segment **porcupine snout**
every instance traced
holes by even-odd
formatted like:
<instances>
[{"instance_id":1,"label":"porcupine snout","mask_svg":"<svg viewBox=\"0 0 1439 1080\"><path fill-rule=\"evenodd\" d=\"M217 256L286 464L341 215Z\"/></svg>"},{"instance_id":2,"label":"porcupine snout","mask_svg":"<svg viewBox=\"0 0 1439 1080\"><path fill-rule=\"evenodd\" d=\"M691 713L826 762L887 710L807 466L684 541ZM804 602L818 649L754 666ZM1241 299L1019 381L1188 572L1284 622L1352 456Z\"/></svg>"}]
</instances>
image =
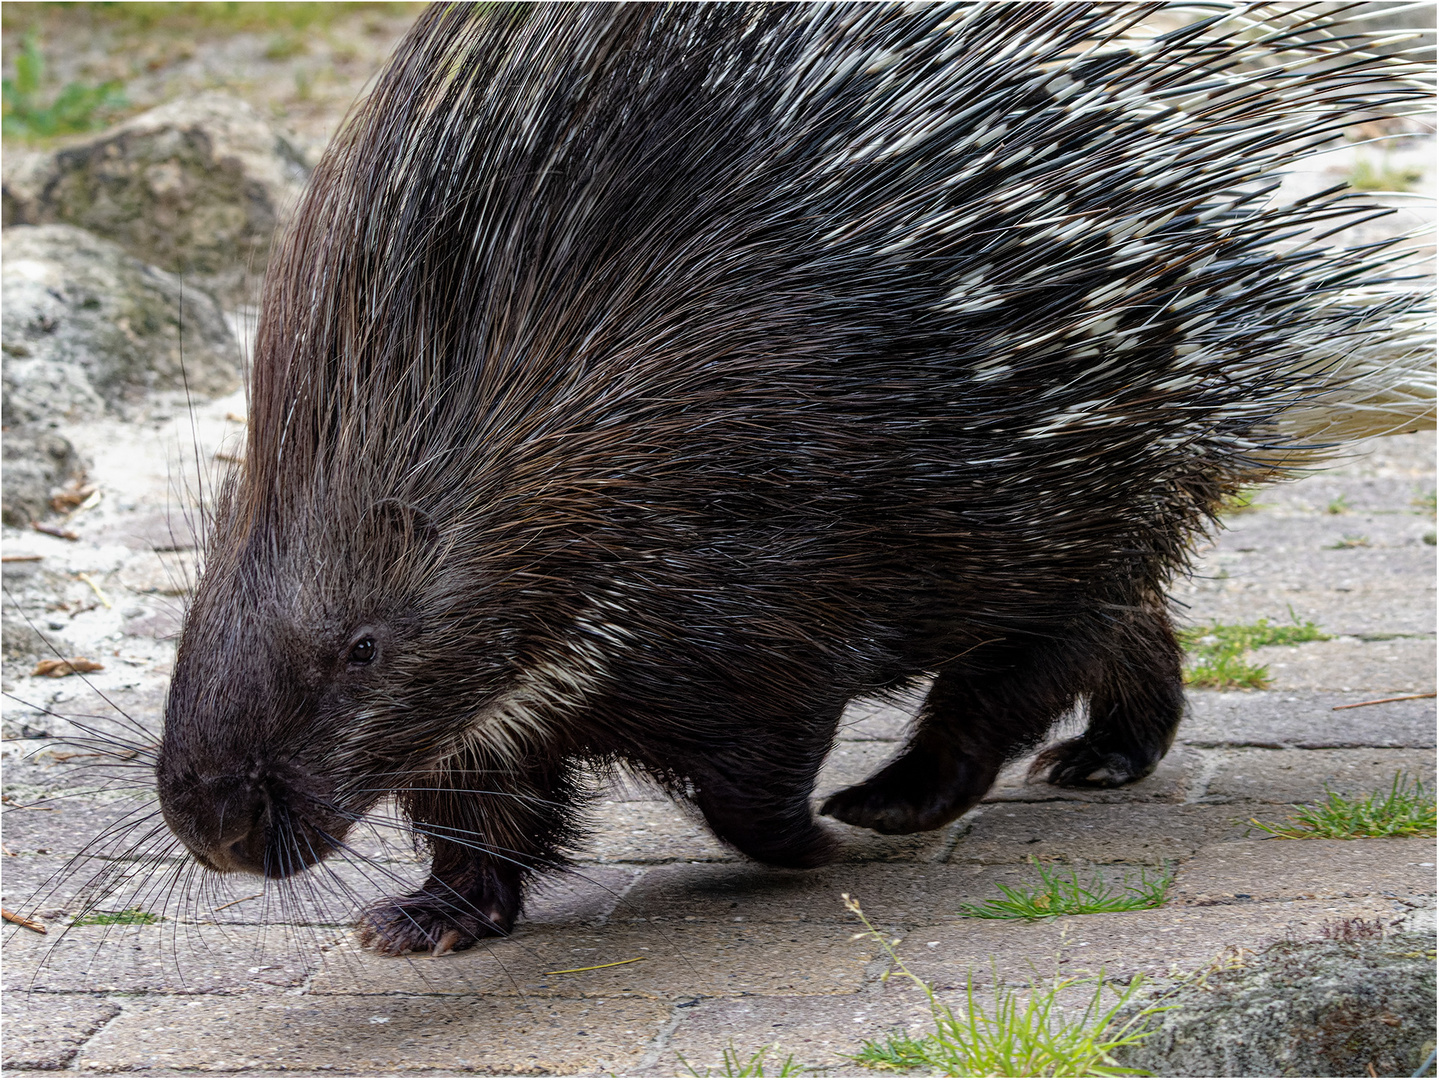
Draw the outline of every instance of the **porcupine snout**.
<instances>
[{"instance_id":1,"label":"porcupine snout","mask_svg":"<svg viewBox=\"0 0 1439 1080\"><path fill-rule=\"evenodd\" d=\"M195 858L208 869L223 873L244 872L274 878L287 877L317 862L336 847L348 824L336 815L323 813L325 801L318 779L301 768L283 764L253 764L244 775L203 776L183 765L169 768L163 755L159 772L160 801L165 820Z\"/></svg>"}]
</instances>

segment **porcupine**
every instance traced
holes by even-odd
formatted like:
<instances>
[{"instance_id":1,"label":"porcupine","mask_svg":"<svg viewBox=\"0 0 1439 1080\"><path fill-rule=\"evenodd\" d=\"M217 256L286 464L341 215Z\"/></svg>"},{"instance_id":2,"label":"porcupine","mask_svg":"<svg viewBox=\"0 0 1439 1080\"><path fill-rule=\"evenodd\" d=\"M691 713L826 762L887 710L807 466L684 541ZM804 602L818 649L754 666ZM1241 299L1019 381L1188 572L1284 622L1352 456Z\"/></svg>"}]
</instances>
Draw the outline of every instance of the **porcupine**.
<instances>
[{"instance_id":1,"label":"porcupine","mask_svg":"<svg viewBox=\"0 0 1439 1080\"><path fill-rule=\"evenodd\" d=\"M930 682L907 746L875 776L827 800L823 814L891 834L938 828L966 811L1077 702L1088 702L1088 730L1041 752L1035 769L1053 785L1120 785L1149 774L1171 745L1182 711L1181 660L1164 593L1226 497L1320 452L1316 430L1340 400L1360 401L1414 342L1422 295L1393 281L1391 249L1336 250L1305 238L1373 211L1342 191L1277 205L1277 170L1347 126L1423 102L1415 66L1374 55L1352 21L1295 9L1262 23L1236 7L1157 35L1141 28L1163 5L436 6L419 20L375 90L327 153L268 277L256 347L246 461L221 491L169 691L157 777L165 820L205 868L288 876L342 848L351 825L392 793L433 855L420 890L376 904L361 917L361 938L382 951L450 950L511 929L529 876L561 864L582 820L582 762L626 762L698 809L721 840L769 865L812 868L836 853L809 800L847 701ZM1355 429L1401 424L1404 405L1378 403Z\"/></svg>"}]
</instances>

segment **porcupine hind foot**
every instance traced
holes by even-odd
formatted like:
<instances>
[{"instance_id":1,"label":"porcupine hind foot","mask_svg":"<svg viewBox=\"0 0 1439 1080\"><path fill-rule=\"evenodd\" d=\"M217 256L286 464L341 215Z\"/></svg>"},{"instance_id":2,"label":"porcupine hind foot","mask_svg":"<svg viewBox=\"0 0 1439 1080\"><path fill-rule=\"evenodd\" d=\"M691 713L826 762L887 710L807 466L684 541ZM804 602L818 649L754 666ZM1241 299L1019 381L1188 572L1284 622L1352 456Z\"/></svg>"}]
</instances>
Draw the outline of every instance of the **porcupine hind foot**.
<instances>
[{"instance_id":1,"label":"porcupine hind foot","mask_svg":"<svg viewBox=\"0 0 1439 1080\"><path fill-rule=\"evenodd\" d=\"M1158 603L1133 615L1120 626L1098 669L1100 674L1090 692L1090 723L1084 734L1042 750L1031 767L1029 776L1055 785L1073 787L1113 787L1136 781L1150 774L1171 746L1183 713L1182 653L1166 611Z\"/></svg>"},{"instance_id":2,"label":"porcupine hind foot","mask_svg":"<svg viewBox=\"0 0 1439 1080\"><path fill-rule=\"evenodd\" d=\"M411 894L380 900L361 915L357 927L360 943L390 956L425 950L437 956L468 947L484 937L508 935L521 908L521 875L519 869L496 864L491 861L471 858L462 865L447 865L442 872L433 872L422 888Z\"/></svg>"},{"instance_id":3,"label":"porcupine hind foot","mask_svg":"<svg viewBox=\"0 0 1439 1080\"><path fill-rule=\"evenodd\" d=\"M1016 665L1009 657L1006 675L979 675L956 668L942 670L931 688L918 719L917 727L904 754L862 783L837 792L825 802L820 812L850 824L888 834L904 834L941 828L978 803L991 786L1005 762L1039 739L1052 723L1069 708L1078 693L1066 664L1053 664L1053 657L1034 649Z\"/></svg>"}]
</instances>

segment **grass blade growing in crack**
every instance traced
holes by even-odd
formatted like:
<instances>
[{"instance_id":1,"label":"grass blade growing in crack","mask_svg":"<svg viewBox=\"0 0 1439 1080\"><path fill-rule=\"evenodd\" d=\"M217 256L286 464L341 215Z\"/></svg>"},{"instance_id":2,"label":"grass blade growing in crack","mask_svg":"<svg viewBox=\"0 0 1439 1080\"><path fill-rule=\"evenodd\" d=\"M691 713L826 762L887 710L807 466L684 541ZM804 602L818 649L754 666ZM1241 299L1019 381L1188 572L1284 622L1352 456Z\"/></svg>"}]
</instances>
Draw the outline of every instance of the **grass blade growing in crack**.
<instances>
[{"instance_id":1,"label":"grass blade growing in crack","mask_svg":"<svg viewBox=\"0 0 1439 1080\"><path fill-rule=\"evenodd\" d=\"M1130 884L1127 873L1120 886L1107 882L1097 871L1088 883L1080 880L1077 869L1072 867L1068 877L1053 871L1032 857L1031 862L1038 870L1041 883L1039 887L1024 885L1016 887L998 884L1004 898L988 900L981 905L964 904L960 908L960 914L972 918L999 919L1039 919L1067 915L1076 915L1137 910L1161 906L1173 879L1173 870L1166 865L1152 881L1147 871L1141 871L1138 884Z\"/></svg>"},{"instance_id":2,"label":"grass blade growing in crack","mask_svg":"<svg viewBox=\"0 0 1439 1080\"><path fill-rule=\"evenodd\" d=\"M1436 802L1433 788L1397 772L1388 792L1376 792L1363 798L1350 798L1326 789L1326 799L1315 806L1297 806L1290 822L1267 823L1251 818L1253 826L1275 837L1295 839L1343 839L1436 836Z\"/></svg>"},{"instance_id":3,"label":"grass blade growing in crack","mask_svg":"<svg viewBox=\"0 0 1439 1080\"><path fill-rule=\"evenodd\" d=\"M771 1074L765 1072L765 1058L771 1049L771 1045L763 1046L746 1060L732 1043L724 1050L719 1073L708 1069L702 1073L693 1068L683 1055L676 1055L691 1076L700 1077L763 1077L769 1075L780 1077L792 1077L800 1075L803 1069L795 1064L793 1055L787 1056L778 1066L779 1071Z\"/></svg>"},{"instance_id":4,"label":"grass blade growing in crack","mask_svg":"<svg viewBox=\"0 0 1439 1080\"><path fill-rule=\"evenodd\" d=\"M896 969L926 994L934 1030L919 1037L898 1031L881 1040L867 1040L851 1060L869 1069L901 1071L928 1070L946 1076L1061 1077L1147 1075L1141 1070L1124 1067L1115 1060L1114 1051L1139 1043L1148 1036L1149 1017L1165 1008L1160 1005L1138 1010L1122 1023L1118 1018L1144 982L1137 976L1122 990L1104 982L1103 973L1094 981L1095 992L1078 1018L1067 1019L1055 1005L1062 991L1091 982L1087 979L1057 978L1048 986L1037 981L1024 990L1003 988L996 976L992 1006L987 1007L976 995L972 977L967 981L964 1006L959 1013L938 999L933 988L909 970L895 950L896 942L878 930L849 895L844 893L845 905L867 928L861 933L878 943ZM1106 1008L1103 997L1106 984L1116 997Z\"/></svg>"}]
</instances>

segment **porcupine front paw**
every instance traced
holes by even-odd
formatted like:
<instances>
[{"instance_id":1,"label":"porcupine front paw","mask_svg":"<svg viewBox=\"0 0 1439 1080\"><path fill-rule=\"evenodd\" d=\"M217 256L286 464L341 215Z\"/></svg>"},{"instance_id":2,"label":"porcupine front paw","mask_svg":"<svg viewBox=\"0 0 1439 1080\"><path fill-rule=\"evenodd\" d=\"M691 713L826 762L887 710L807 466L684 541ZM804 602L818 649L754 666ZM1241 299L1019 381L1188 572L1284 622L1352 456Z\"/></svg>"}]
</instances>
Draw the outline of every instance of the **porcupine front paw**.
<instances>
[{"instance_id":1,"label":"porcupine front paw","mask_svg":"<svg viewBox=\"0 0 1439 1080\"><path fill-rule=\"evenodd\" d=\"M1042 779L1051 785L1069 787L1116 787L1139 780L1153 772L1160 758L1149 760L1147 756L1098 745L1081 736L1048 747L1037 756L1028 773L1030 780Z\"/></svg>"},{"instance_id":2,"label":"porcupine front paw","mask_svg":"<svg viewBox=\"0 0 1439 1080\"><path fill-rule=\"evenodd\" d=\"M510 882L495 872L478 868L467 880L443 882L432 877L423 888L405 896L385 898L372 905L356 920L360 944L389 956L425 950L437 956L470 947L482 938L508 935L521 908L519 881Z\"/></svg>"}]
</instances>

